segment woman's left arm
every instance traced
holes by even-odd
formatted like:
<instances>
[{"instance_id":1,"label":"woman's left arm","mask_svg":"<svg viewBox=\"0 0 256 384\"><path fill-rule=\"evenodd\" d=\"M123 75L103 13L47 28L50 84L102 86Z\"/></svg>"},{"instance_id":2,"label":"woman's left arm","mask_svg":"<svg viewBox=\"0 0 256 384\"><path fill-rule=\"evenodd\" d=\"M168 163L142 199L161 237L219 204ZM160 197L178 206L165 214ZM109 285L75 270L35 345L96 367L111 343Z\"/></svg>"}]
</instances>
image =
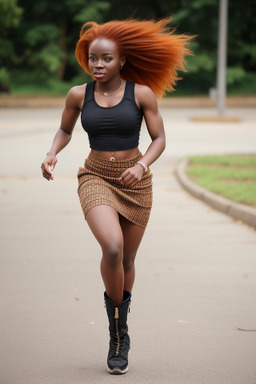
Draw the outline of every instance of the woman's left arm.
<instances>
[{"instance_id":1,"label":"woman's left arm","mask_svg":"<svg viewBox=\"0 0 256 384\"><path fill-rule=\"evenodd\" d=\"M166 145L166 141L164 127L162 118L159 111L156 97L152 90L148 87L144 86L138 86L138 90L136 94L137 104L142 108L144 117L148 131L152 141L142 159L141 160L146 166L150 166L161 155L164 150Z\"/></svg>"},{"instance_id":2,"label":"woman's left arm","mask_svg":"<svg viewBox=\"0 0 256 384\"><path fill-rule=\"evenodd\" d=\"M136 84L135 91L135 96L138 106L142 109L148 131L152 141L143 157L140 160L143 165L147 167L151 165L161 154L165 148L165 133L162 118L159 112L157 101L156 97L152 90L148 87L139 85ZM128 187L133 187L137 182L141 180L144 171L144 167L140 164L136 164L135 166L126 170L121 176L119 181Z\"/></svg>"}]
</instances>

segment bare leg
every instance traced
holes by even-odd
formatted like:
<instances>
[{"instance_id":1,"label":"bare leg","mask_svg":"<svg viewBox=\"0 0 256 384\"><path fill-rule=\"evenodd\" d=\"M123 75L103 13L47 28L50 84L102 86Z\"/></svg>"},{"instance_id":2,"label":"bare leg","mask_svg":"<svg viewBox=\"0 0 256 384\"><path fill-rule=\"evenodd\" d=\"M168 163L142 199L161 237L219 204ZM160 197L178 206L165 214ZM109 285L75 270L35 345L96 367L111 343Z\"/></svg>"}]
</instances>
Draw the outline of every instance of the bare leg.
<instances>
[{"instance_id":1,"label":"bare leg","mask_svg":"<svg viewBox=\"0 0 256 384\"><path fill-rule=\"evenodd\" d=\"M145 231L145 228L140 227L124 218L125 217L120 217L120 222L123 234L124 243L123 254L124 281L124 290L131 292L132 290L135 278L135 265L134 263L137 251L140 244Z\"/></svg>"},{"instance_id":2,"label":"bare leg","mask_svg":"<svg viewBox=\"0 0 256 384\"><path fill-rule=\"evenodd\" d=\"M108 297L111 299L115 306L119 306L123 300L124 280L123 257L123 235L119 220L119 216L115 209L109 206L101 205L93 208L89 211L86 217L87 222L92 232L99 243L102 249L101 272Z\"/></svg>"}]
</instances>

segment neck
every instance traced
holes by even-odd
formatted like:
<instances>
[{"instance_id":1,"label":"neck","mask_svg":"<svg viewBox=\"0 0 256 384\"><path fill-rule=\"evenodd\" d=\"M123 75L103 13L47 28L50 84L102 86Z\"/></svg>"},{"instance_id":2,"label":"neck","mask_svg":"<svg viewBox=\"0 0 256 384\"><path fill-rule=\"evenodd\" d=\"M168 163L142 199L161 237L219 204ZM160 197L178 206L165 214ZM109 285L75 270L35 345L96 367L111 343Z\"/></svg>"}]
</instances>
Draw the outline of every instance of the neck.
<instances>
[{"instance_id":1,"label":"neck","mask_svg":"<svg viewBox=\"0 0 256 384\"><path fill-rule=\"evenodd\" d=\"M97 86L99 93L100 93L104 96L109 96L114 94L120 91L122 87L123 83L123 80L120 78L116 79L118 80L113 81L110 83L101 83L97 82Z\"/></svg>"}]
</instances>

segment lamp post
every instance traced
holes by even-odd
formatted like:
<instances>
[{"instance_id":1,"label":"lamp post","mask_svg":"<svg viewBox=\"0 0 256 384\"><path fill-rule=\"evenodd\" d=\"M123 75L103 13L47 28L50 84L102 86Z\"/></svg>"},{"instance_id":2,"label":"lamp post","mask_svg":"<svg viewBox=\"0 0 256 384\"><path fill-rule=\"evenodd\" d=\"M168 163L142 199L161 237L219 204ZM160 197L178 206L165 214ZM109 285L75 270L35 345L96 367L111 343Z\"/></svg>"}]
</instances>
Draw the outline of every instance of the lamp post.
<instances>
[{"instance_id":1,"label":"lamp post","mask_svg":"<svg viewBox=\"0 0 256 384\"><path fill-rule=\"evenodd\" d=\"M228 13L228 0L219 0L219 20L218 43L218 55L217 78L217 106L219 115L223 116L225 112L226 92L226 73L227 51L227 35Z\"/></svg>"}]
</instances>

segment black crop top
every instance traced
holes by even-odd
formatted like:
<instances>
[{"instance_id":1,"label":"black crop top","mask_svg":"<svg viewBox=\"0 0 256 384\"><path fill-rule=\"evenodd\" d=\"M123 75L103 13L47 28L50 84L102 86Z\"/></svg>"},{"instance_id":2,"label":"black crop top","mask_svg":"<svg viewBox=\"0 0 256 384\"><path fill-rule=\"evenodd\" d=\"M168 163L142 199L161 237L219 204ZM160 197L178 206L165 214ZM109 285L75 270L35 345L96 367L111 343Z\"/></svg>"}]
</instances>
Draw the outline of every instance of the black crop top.
<instances>
[{"instance_id":1,"label":"black crop top","mask_svg":"<svg viewBox=\"0 0 256 384\"><path fill-rule=\"evenodd\" d=\"M90 148L97 150L108 151L128 150L138 146L141 126L143 116L142 112L138 107L135 100L134 89L135 84L130 81L126 81L126 84L123 98L117 105L110 107L102 107L97 104L94 97L95 81L87 83L84 102L81 115L81 122L84 129L87 133L89 138Z\"/></svg>"}]
</instances>

